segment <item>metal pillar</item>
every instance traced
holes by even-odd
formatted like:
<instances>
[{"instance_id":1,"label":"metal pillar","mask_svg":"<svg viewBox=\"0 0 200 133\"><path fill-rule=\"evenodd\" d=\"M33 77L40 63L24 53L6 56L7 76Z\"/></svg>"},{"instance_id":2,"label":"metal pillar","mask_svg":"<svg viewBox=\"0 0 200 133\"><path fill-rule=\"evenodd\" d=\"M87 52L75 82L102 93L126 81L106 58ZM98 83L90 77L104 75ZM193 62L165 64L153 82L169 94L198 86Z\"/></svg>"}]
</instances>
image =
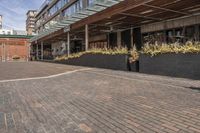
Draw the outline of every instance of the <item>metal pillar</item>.
<instances>
[{"instance_id":1,"label":"metal pillar","mask_svg":"<svg viewBox=\"0 0 200 133\"><path fill-rule=\"evenodd\" d=\"M131 48L135 47L134 46L133 37L133 28L131 28Z\"/></svg>"},{"instance_id":2,"label":"metal pillar","mask_svg":"<svg viewBox=\"0 0 200 133\"><path fill-rule=\"evenodd\" d=\"M41 43L41 60L43 60L44 54L44 45L42 41Z\"/></svg>"},{"instance_id":3,"label":"metal pillar","mask_svg":"<svg viewBox=\"0 0 200 133\"><path fill-rule=\"evenodd\" d=\"M3 44L1 42L0 47L1 52L0 57L2 63L3 60Z\"/></svg>"},{"instance_id":4,"label":"metal pillar","mask_svg":"<svg viewBox=\"0 0 200 133\"><path fill-rule=\"evenodd\" d=\"M85 28L85 51L89 50L88 49L89 39L88 40L89 36L88 29L88 25L86 23Z\"/></svg>"},{"instance_id":5,"label":"metal pillar","mask_svg":"<svg viewBox=\"0 0 200 133\"><path fill-rule=\"evenodd\" d=\"M121 31L118 31L117 34L117 46L120 47L121 47Z\"/></svg>"},{"instance_id":6,"label":"metal pillar","mask_svg":"<svg viewBox=\"0 0 200 133\"><path fill-rule=\"evenodd\" d=\"M69 57L70 54L70 33L68 31L67 36L67 53Z\"/></svg>"},{"instance_id":7,"label":"metal pillar","mask_svg":"<svg viewBox=\"0 0 200 133\"><path fill-rule=\"evenodd\" d=\"M39 55L38 51L39 47L38 49L38 44L36 44L36 59L39 60Z\"/></svg>"},{"instance_id":8,"label":"metal pillar","mask_svg":"<svg viewBox=\"0 0 200 133\"><path fill-rule=\"evenodd\" d=\"M6 46L4 42L3 45L3 62L6 62Z\"/></svg>"},{"instance_id":9,"label":"metal pillar","mask_svg":"<svg viewBox=\"0 0 200 133\"><path fill-rule=\"evenodd\" d=\"M30 44L26 42L27 52L27 63L29 61L30 57Z\"/></svg>"},{"instance_id":10,"label":"metal pillar","mask_svg":"<svg viewBox=\"0 0 200 133\"><path fill-rule=\"evenodd\" d=\"M110 48L110 35L111 34L107 33L107 48Z\"/></svg>"},{"instance_id":11,"label":"metal pillar","mask_svg":"<svg viewBox=\"0 0 200 133\"><path fill-rule=\"evenodd\" d=\"M4 59L4 43L2 43L1 46L1 60L3 63Z\"/></svg>"},{"instance_id":12,"label":"metal pillar","mask_svg":"<svg viewBox=\"0 0 200 133\"><path fill-rule=\"evenodd\" d=\"M31 44L29 42L28 47L28 62L30 60L31 56Z\"/></svg>"}]
</instances>

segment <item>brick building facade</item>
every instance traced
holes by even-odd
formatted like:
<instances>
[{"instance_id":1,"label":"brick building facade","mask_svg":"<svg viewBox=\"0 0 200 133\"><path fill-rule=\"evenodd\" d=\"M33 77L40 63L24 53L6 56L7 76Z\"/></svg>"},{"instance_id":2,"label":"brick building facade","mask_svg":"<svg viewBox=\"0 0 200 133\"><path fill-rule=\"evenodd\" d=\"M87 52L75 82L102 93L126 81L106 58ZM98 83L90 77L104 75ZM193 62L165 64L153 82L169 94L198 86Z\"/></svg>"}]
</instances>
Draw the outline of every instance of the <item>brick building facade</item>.
<instances>
[{"instance_id":1,"label":"brick building facade","mask_svg":"<svg viewBox=\"0 0 200 133\"><path fill-rule=\"evenodd\" d=\"M6 61L21 60L25 61L29 59L29 46L30 48L29 42L30 36L14 35L0 35L0 62L2 61Z\"/></svg>"}]
</instances>

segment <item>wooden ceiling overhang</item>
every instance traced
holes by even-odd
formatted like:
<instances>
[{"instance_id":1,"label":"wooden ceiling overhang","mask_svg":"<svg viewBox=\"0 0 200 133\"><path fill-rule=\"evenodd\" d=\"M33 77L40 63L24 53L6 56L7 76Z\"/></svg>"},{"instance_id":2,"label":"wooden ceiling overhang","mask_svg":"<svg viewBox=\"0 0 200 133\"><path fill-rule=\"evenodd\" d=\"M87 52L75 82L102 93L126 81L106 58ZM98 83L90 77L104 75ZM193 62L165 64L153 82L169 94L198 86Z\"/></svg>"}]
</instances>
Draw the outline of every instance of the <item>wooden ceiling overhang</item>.
<instances>
[{"instance_id":1,"label":"wooden ceiling overhang","mask_svg":"<svg viewBox=\"0 0 200 133\"><path fill-rule=\"evenodd\" d=\"M200 0L125 0L116 5L90 16L79 21L71 25L71 32L75 34L84 34L84 26L87 24L91 25L90 26L90 32L93 34L98 34L103 30L107 30L112 26L115 30L122 29L126 29L132 27L136 27L147 24L156 22L165 21L170 19L177 18L185 16L190 16L200 14ZM52 42L60 40L64 40L68 37L67 36L63 29L60 30L55 32L47 36L40 39L39 41L45 41Z\"/></svg>"}]
</instances>

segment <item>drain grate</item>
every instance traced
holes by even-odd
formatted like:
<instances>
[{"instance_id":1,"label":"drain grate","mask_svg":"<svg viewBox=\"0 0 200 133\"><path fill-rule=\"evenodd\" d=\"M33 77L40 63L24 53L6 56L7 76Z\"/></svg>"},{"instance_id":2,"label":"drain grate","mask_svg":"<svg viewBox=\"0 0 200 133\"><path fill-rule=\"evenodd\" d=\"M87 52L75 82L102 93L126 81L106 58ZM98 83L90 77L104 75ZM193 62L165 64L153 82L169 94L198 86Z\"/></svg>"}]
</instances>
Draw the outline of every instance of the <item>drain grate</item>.
<instances>
[{"instance_id":1,"label":"drain grate","mask_svg":"<svg viewBox=\"0 0 200 133\"><path fill-rule=\"evenodd\" d=\"M199 92L200 92L200 87L190 87L188 88Z\"/></svg>"}]
</instances>

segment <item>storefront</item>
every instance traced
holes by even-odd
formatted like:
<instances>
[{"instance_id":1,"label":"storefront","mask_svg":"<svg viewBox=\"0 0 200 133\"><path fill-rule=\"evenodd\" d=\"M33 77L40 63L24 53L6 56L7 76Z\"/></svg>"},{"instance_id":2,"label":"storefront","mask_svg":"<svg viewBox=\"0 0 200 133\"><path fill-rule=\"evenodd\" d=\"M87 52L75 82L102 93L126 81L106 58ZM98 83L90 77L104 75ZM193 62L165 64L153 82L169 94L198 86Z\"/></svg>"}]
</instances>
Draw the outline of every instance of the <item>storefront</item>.
<instances>
[{"instance_id":1,"label":"storefront","mask_svg":"<svg viewBox=\"0 0 200 133\"><path fill-rule=\"evenodd\" d=\"M45 29L35 37L31 39L32 45L40 45L43 43L47 43L53 45L54 42L58 43L64 41L66 48L62 54L69 54L81 51L88 50L88 48L105 48L126 47L130 50L135 45L138 50L146 43L155 43L159 44L166 43L172 43L176 42L183 43L187 41L199 41L200 29L200 0L190 0L192 1L184 0L180 1L172 0L168 0L164 1L160 0L150 0L146 1L142 0L135 1L131 0L126 0L122 1L116 0L96 2L92 0L88 2L88 0L82 0L74 3L70 1L65 5L65 9L59 9L58 12L63 12L64 16L57 19L55 23ZM52 7L48 7L38 15L40 16L44 12L48 11ZM57 48L56 52L63 51L59 48ZM63 47L63 44L59 43L59 47ZM52 46L52 53L56 53ZM73 6L75 10L71 11ZM53 16L56 16L57 11Z\"/></svg>"}]
</instances>

